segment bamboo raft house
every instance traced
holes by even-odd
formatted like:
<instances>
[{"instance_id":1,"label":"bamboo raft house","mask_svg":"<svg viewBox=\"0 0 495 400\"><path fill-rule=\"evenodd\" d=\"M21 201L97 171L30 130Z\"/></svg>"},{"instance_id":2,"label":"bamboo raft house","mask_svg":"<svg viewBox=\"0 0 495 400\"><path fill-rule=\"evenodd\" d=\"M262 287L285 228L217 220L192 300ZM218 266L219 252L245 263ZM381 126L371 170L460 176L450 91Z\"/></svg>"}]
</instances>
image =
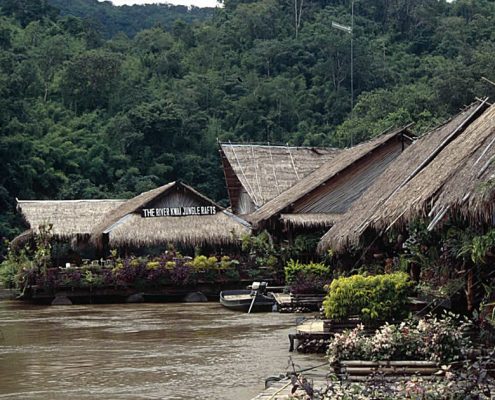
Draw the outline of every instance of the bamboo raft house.
<instances>
[{"instance_id":1,"label":"bamboo raft house","mask_svg":"<svg viewBox=\"0 0 495 400\"><path fill-rule=\"evenodd\" d=\"M397 158L412 141L406 128L401 128L350 148L343 149L337 155L284 192L266 203L259 209L247 217L256 230L266 229L276 232L285 232L289 241L298 233L313 232L332 226L377 178L393 160Z\"/></svg>"},{"instance_id":2,"label":"bamboo raft house","mask_svg":"<svg viewBox=\"0 0 495 400\"><path fill-rule=\"evenodd\" d=\"M240 215L250 214L297 183L326 162L335 158L342 151L334 148L322 148L242 144L220 143L220 152L231 208L235 214Z\"/></svg>"},{"instance_id":3,"label":"bamboo raft house","mask_svg":"<svg viewBox=\"0 0 495 400\"><path fill-rule=\"evenodd\" d=\"M382 175L333 227L321 238L318 248L321 253L329 249L339 252L359 245L366 232L375 232L379 234L393 226L402 226L419 216L430 218L429 230L440 226L446 217L454 215L475 223L492 223L494 208L494 186L489 184L495 175L495 108L482 101L474 104L441 126L420 138L392 163Z\"/></svg>"},{"instance_id":4,"label":"bamboo raft house","mask_svg":"<svg viewBox=\"0 0 495 400\"><path fill-rule=\"evenodd\" d=\"M203 246L238 246L242 237L251 231L250 226L246 221L234 215L184 183L178 182L171 183L141 194L127 201L107 215L92 231L92 241L99 247L142 247L171 244L181 247L193 248Z\"/></svg>"},{"instance_id":5,"label":"bamboo raft house","mask_svg":"<svg viewBox=\"0 0 495 400\"><path fill-rule=\"evenodd\" d=\"M250 224L229 212L192 188L180 182L172 182L165 185L141 194L128 200L18 200L18 211L21 212L29 229L14 240L13 245L20 246L31 238L33 234L38 234L41 226L51 226L51 233L57 240L70 242L71 248L90 257L107 255L110 248L140 250L155 246L165 249L170 244L183 248L191 249L197 246L205 246L211 248L217 246L239 246L241 237L250 233Z\"/></svg>"}]
</instances>

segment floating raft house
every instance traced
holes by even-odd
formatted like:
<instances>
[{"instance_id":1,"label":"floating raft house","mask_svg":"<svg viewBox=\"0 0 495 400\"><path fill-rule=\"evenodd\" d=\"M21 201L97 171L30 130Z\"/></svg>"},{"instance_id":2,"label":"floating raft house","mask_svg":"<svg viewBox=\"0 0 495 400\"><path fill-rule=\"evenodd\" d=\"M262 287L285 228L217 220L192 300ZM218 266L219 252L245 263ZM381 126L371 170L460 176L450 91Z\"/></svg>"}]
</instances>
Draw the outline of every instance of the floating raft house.
<instances>
[{"instance_id":1,"label":"floating raft house","mask_svg":"<svg viewBox=\"0 0 495 400\"><path fill-rule=\"evenodd\" d=\"M184 183L173 182L141 194L129 200L60 200L54 201L18 200L18 208L30 229L15 239L18 243L29 239L43 225L52 225L52 235L62 240L71 239L73 247L84 244L91 245L101 249L123 247L137 248L172 244L185 247L227 245L239 246L241 237L251 231L249 223L236 216Z\"/></svg>"},{"instance_id":2,"label":"floating raft house","mask_svg":"<svg viewBox=\"0 0 495 400\"><path fill-rule=\"evenodd\" d=\"M280 229L287 231L295 229L315 229L328 228L338 221L342 215L380 175L392 161L398 157L412 142L409 131L405 128L401 128L350 148L342 149L329 160L281 194L266 203L255 212L246 217L257 230L267 229L276 231Z\"/></svg>"},{"instance_id":3,"label":"floating raft house","mask_svg":"<svg viewBox=\"0 0 495 400\"><path fill-rule=\"evenodd\" d=\"M235 214L242 215L250 214L261 207L266 203L281 194L325 163L335 158L342 150L334 148L299 147L247 144L220 143L220 153L232 210Z\"/></svg>"},{"instance_id":4,"label":"floating raft house","mask_svg":"<svg viewBox=\"0 0 495 400\"><path fill-rule=\"evenodd\" d=\"M323 252L331 248L335 251L343 251L347 248L358 245L365 232L369 230L379 232L394 226L402 226L417 217L427 217L430 221L429 230L440 226L447 216L456 216L475 223L491 223L494 215L495 186L491 183L495 177L495 105L489 106L485 100L474 104L441 126L428 133L418 140L399 156L353 205L349 210L325 235L319 243L318 251Z\"/></svg>"}]
</instances>

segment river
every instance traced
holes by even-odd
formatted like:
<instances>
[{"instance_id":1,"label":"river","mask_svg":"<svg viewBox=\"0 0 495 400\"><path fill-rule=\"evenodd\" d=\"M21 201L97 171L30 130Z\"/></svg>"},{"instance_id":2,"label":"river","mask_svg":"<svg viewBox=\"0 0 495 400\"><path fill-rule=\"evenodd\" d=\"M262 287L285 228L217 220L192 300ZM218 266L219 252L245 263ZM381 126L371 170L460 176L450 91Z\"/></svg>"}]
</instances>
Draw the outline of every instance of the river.
<instances>
[{"instance_id":1,"label":"river","mask_svg":"<svg viewBox=\"0 0 495 400\"><path fill-rule=\"evenodd\" d=\"M244 314L229 311L216 303L118 304L110 305L38 306L12 301L2 301L0 305L0 399L54 400L59 399L87 399L248 400L263 389L266 377L287 371L289 355L300 368L317 364L322 361L318 357L288 353L288 334L294 331L295 321L298 315L273 313Z\"/></svg>"}]
</instances>

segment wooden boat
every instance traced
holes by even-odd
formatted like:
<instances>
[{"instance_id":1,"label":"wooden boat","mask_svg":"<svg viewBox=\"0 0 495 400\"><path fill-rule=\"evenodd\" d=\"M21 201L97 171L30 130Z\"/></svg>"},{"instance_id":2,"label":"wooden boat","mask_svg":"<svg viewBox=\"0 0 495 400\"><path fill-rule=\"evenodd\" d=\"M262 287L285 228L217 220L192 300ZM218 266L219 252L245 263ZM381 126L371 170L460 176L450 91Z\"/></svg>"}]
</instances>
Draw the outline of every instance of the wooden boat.
<instances>
[{"instance_id":1,"label":"wooden boat","mask_svg":"<svg viewBox=\"0 0 495 400\"><path fill-rule=\"evenodd\" d=\"M223 306L232 310L239 311L248 312L251 307L251 312L267 311L271 311L275 301L273 297L254 290L228 290L220 292L220 302Z\"/></svg>"}]
</instances>

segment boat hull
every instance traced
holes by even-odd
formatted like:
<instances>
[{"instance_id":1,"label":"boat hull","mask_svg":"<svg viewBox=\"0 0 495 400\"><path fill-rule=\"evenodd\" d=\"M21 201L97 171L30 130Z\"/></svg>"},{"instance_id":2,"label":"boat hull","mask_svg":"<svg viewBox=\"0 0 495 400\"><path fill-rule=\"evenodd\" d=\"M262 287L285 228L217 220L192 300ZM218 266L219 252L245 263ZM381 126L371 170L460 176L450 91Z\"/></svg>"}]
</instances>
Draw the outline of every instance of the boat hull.
<instances>
[{"instance_id":1,"label":"boat hull","mask_svg":"<svg viewBox=\"0 0 495 400\"><path fill-rule=\"evenodd\" d=\"M227 308L235 311L248 312L253 300L252 292L249 290L229 290L220 292L220 303ZM275 302L273 298L269 296L257 293L252 307L251 312L271 311Z\"/></svg>"}]
</instances>

